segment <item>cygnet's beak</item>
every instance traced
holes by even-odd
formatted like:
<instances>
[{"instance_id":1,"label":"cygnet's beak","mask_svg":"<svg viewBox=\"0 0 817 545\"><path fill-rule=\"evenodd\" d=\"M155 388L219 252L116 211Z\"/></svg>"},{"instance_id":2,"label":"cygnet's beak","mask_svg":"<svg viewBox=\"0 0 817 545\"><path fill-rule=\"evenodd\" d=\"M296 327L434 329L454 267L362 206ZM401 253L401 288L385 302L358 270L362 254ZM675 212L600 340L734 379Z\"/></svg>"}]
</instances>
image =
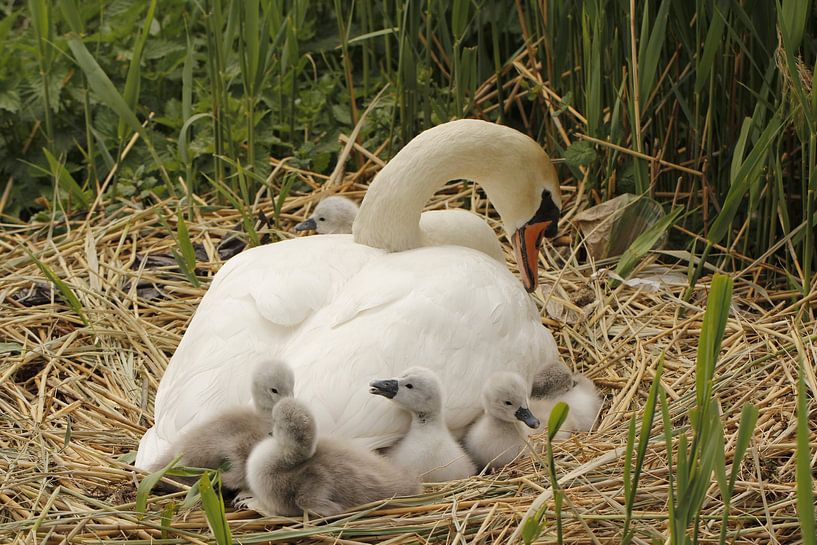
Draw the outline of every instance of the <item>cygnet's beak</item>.
<instances>
[{"instance_id":1,"label":"cygnet's beak","mask_svg":"<svg viewBox=\"0 0 817 545\"><path fill-rule=\"evenodd\" d=\"M312 218L306 220L295 225L294 230L298 232L303 231L311 230L315 230L317 227L316 221Z\"/></svg>"},{"instance_id":2,"label":"cygnet's beak","mask_svg":"<svg viewBox=\"0 0 817 545\"><path fill-rule=\"evenodd\" d=\"M521 273L524 287L529 292L533 292L538 287L538 256L542 241L545 236L552 238L558 234L558 223L560 211L553 201L549 192L545 190L542 194L542 200L539 208L532 218L515 232L511 238L516 261Z\"/></svg>"},{"instance_id":3,"label":"cygnet's beak","mask_svg":"<svg viewBox=\"0 0 817 545\"><path fill-rule=\"evenodd\" d=\"M514 415L517 419L525 423L530 428L534 429L539 428L540 422L531 412L527 407L519 407Z\"/></svg>"},{"instance_id":4,"label":"cygnet's beak","mask_svg":"<svg viewBox=\"0 0 817 545\"><path fill-rule=\"evenodd\" d=\"M378 380L370 383L370 393L383 396L389 399L391 399L395 397L398 391L398 380Z\"/></svg>"}]
</instances>

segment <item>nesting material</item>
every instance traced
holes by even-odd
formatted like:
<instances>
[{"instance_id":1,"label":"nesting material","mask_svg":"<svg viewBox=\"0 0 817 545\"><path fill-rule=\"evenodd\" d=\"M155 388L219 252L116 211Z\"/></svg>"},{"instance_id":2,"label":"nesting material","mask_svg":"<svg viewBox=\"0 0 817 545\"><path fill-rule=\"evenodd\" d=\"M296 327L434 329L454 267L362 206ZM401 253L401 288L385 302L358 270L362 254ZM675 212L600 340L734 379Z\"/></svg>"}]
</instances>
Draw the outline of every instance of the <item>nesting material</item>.
<instances>
[{"instance_id":1,"label":"nesting material","mask_svg":"<svg viewBox=\"0 0 817 545\"><path fill-rule=\"evenodd\" d=\"M92 220L55 224L7 225L0 235L0 483L0 542L19 544L121 544L124 540L145 544L164 537L167 544L214 543L201 508L179 508L185 493L151 498L145 517L134 514L135 483L145 475L129 465L138 442L151 420L153 398L159 380L211 278L223 263L216 249L242 219L237 211L196 209L187 223L193 242L201 243L207 257L197 263L201 287L195 287L173 266L131 268L139 256L170 253L176 245L162 221L173 223L178 202L163 202L150 207L91 214ZM667 285L649 291L622 285L613 289L589 266L546 246L543 282L565 286L569 293L588 287L596 300L579 322L570 325L543 315L569 368L592 379L606 399L593 432L554 444L557 473L565 493L563 516L565 543L616 543L621 542L623 455L630 415L641 415L660 355L666 354L662 384L667 393L673 427L685 427L695 399L694 366L708 285L706 276L698 284L689 304L681 301L684 286ZM740 464L728 527L730 543L739 528L738 543L789 543L799 539L794 480L795 401L798 355L794 337L802 337L807 370L817 367L817 327L806 308L814 302L782 287L760 285L761 265L754 265L736 278L732 308L714 381L725 427L726 463L731 464L742 405L751 401L760 408L760 417L745 460ZM228 508L227 518L233 535L244 542L361 543L426 541L438 543L502 543L510 536L533 501L550 487L543 459L545 440L541 434L529 438L538 456L523 456L494 474L449 484L425 485L422 496L362 508L359 513L330 522L269 516ZM646 453L633 526L641 543L663 542L666 524L668 469L661 419L657 417ZM42 305L25 306L14 299L47 279L23 250L28 249L73 290L88 326L52 284ZM468 184L451 184L429 203L429 208L457 207L466 201L492 225L505 243L500 227L481 193ZM291 227L307 218L319 195L292 194L284 201L279 230L261 232L275 238L292 237ZM700 541L717 543L723 506L714 482L705 501ZM359 201L374 167L370 163L343 183L341 192ZM807 375L810 414L817 414L817 382L812 372ZM140 281L158 287L163 298L140 298L136 290ZM292 169L304 185L319 188L320 177ZM565 217L576 212L572 188L565 189ZM684 275L688 264L681 252L669 264ZM178 510L163 527L161 512L173 502ZM262 198L252 212L273 210L270 200ZM556 540L550 524L542 539ZM817 451L813 425L810 451Z\"/></svg>"}]
</instances>

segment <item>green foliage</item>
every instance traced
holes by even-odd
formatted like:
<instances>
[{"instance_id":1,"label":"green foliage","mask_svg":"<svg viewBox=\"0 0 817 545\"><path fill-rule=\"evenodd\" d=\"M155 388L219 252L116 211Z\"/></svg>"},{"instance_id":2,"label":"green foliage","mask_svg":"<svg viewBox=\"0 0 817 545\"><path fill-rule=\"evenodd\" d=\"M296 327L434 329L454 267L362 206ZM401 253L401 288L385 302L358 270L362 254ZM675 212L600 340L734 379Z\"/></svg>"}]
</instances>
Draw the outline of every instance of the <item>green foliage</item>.
<instances>
[{"instance_id":1,"label":"green foliage","mask_svg":"<svg viewBox=\"0 0 817 545\"><path fill-rule=\"evenodd\" d=\"M358 141L371 150L388 141L384 159L424 128L458 117L483 117L522 129L543 143L551 154L567 159L561 177L585 175L589 189L604 200L629 189L667 204L677 191L688 196L689 211L680 220L685 228L707 237L704 259L739 268L759 256L783 270L797 270L796 286L808 291L817 262L812 221L817 203L817 90L809 76L817 59L813 1L803 0L751 3L659 0L562 2L519 2L517 10L500 1L412 2L257 0L245 2L104 0L93 5L72 0L30 0L0 5L0 186L11 189L2 213L25 219L43 208L62 206L69 214L84 209L115 168L108 195L143 199L208 192L222 204L232 204L212 183L226 185L246 206L271 172L267 157L288 157L291 165L327 173L339 153L338 134L351 132L359 114L386 83L391 86L365 123ZM576 138L578 132L705 174L697 175ZM144 193L137 175L155 180ZM792 241L765 255L784 236ZM121 156L134 133L139 135L134 146ZM720 246L734 249L730 255L718 254ZM692 281L703 272L703 260Z\"/></svg>"}]
</instances>

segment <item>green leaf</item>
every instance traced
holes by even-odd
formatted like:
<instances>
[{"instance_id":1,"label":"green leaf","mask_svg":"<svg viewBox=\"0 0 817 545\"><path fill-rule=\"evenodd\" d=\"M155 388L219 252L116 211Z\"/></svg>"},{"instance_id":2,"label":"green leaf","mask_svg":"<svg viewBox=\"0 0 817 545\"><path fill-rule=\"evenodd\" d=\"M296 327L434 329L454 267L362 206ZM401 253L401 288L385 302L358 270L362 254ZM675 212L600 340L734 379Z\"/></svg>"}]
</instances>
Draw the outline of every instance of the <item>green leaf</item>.
<instances>
[{"instance_id":1,"label":"green leaf","mask_svg":"<svg viewBox=\"0 0 817 545\"><path fill-rule=\"evenodd\" d=\"M682 207L678 207L669 214L665 216L656 222L639 236L621 256L615 271L621 278L627 278L634 269L643 256L652 249L664 233L674 222L684 209ZM613 288L617 285L619 281L612 281Z\"/></svg>"},{"instance_id":2,"label":"green leaf","mask_svg":"<svg viewBox=\"0 0 817 545\"><path fill-rule=\"evenodd\" d=\"M729 314L732 292L733 281L729 276L717 274L712 279L711 290L707 300L707 305L702 326L698 349L696 367L696 405L700 412L699 416L702 418L702 413L708 409L714 371L720 352L721 344ZM699 425L703 425L703 419Z\"/></svg>"},{"instance_id":3,"label":"green leaf","mask_svg":"<svg viewBox=\"0 0 817 545\"><path fill-rule=\"evenodd\" d=\"M224 502L220 492L217 493L213 486L209 477L209 473L205 472L199 480L199 486L202 505L208 524L217 544L220 545L232 545L232 537L226 517L226 512ZM216 480L220 487L220 479L216 476Z\"/></svg>"},{"instance_id":4,"label":"green leaf","mask_svg":"<svg viewBox=\"0 0 817 545\"><path fill-rule=\"evenodd\" d=\"M151 141L149 134L140 123L134 113L116 89L111 81L96 61L78 35L70 32L65 38L74 56L75 61L85 74L91 88L104 104L110 108L136 132L140 134L156 164L159 168L168 187L172 188L172 183Z\"/></svg>"},{"instance_id":5,"label":"green leaf","mask_svg":"<svg viewBox=\"0 0 817 545\"><path fill-rule=\"evenodd\" d=\"M52 154L47 148L42 148L51 169L51 173L61 187L68 193L77 199L81 204L83 208L87 208L89 204L89 200L87 196L80 186L74 179L62 163L56 158Z\"/></svg>"},{"instance_id":6,"label":"green leaf","mask_svg":"<svg viewBox=\"0 0 817 545\"><path fill-rule=\"evenodd\" d=\"M554 406L548 419L548 441L551 442L567 418L569 411L568 405L564 402L560 401Z\"/></svg>"},{"instance_id":7,"label":"green leaf","mask_svg":"<svg viewBox=\"0 0 817 545\"><path fill-rule=\"evenodd\" d=\"M135 504L135 509L137 513L145 514L147 503L148 497L155 486L163 477L167 471L174 467L179 460L181 456L178 456L165 466L157 471L146 476L138 485Z\"/></svg>"},{"instance_id":8,"label":"green leaf","mask_svg":"<svg viewBox=\"0 0 817 545\"><path fill-rule=\"evenodd\" d=\"M59 0L59 6L62 13L72 32L79 33L77 34L84 32L84 25L80 15L79 5L78 7L76 0Z\"/></svg>"},{"instance_id":9,"label":"green leaf","mask_svg":"<svg viewBox=\"0 0 817 545\"><path fill-rule=\"evenodd\" d=\"M724 44L722 37L729 8L729 4L728 0L720 0L716 3L713 3L713 12L708 31L706 36L702 53L700 58L697 63L695 73L696 71L695 93L700 93L708 81L711 75L716 53Z\"/></svg>"},{"instance_id":10,"label":"green leaf","mask_svg":"<svg viewBox=\"0 0 817 545\"><path fill-rule=\"evenodd\" d=\"M713 222L707 235L707 240L714 244L720 243L726 236L743 199L751 184L758 181L760 170L771 146L772 140L781 132L785 121L775 114L759 137L733 180L723 204L721 211Z\"/></svg>"},{"instance_id":11,"label":"green leaf","mask_svg":"<svg viewBox=\"0 0 817 545\"><path fill-rule=\"evenodd\" d=\"M30 252L26 249L23 249L37 266L48 280L56 286L70 307L80 318L85 325L90 326L89 322L83 310L83 306L70 287L57 276L57 274L44 263L38 259Z\"/></svg>"},{"instance_id":12,"label":"green leaf","mask_svg":"<svg viewBox=\"0 0 817 545\"><path fill-rule=\"evenodd\" d=\"M585 140L577 140L570 144L565 151L564 156L565 160L570 167L577 169L581 166L590 166L596 159L596 152L592 143Z\"/></svg>"},{"instance_id":13,"label":"green leaf","mask_svg":"<svg viewBox=\"0 0 817 545\"><path fill-rule=\"evenodd\" d=\"M137 104L141 80L141 65L142 55L154 16L157 0L150 0L142 31L137 40L131 58L124 88L123 99L130 110L134 110ZM126 122L120 115L118 130L118 136L120 140L124 138Z\"/></svg>"},{"instance_id":14,"label":"green leaf","mask_svg":"<svg viewBox=\"0 0 817 545\"><path fill-rule=\"evenodd\" d=\"M801 353L797 391L796 456L796 489L797 509L801 531L802 540L804 545L817 545L817 522L815 518L815 500L813 492L814 480L812 475L808 408L805 379L804 358Z\"/></svg>"}]
</instances>

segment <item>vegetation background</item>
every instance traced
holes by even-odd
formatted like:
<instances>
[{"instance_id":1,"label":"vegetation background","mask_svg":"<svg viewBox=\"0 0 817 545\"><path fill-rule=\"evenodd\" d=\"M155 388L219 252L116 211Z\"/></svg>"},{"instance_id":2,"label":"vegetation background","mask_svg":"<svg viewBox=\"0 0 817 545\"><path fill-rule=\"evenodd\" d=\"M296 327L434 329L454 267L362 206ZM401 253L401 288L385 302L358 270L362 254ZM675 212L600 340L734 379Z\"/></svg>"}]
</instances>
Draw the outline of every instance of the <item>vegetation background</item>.
<instances>
[{"instance_id":1,"label":"vegetation background","mask_svg":"<svg viewBox=\"0 0 817 545\"><path fill-rule=\"evenodd\" d=\"M211 193L211 203L249 202L263 185L276 193L302 189L295 180L270 180L270 157L288 158L288 164L324 174L332 169L340 148L338 135L349 133L374 96L389 84L363 127L357 142L387 158L422 129L453 118L475 116L511 125L538 139L554 157L564 158L560 175L577 180L575 197L593 204L626 192L648 195L666 206L683 205L685 211L672 232L673 245L719 259L720 266L738 268L760 261L772 280L807 294L817 262L814 234L817 91L811 83L817 54L817 20L811 0L746 1L594 0L571 2L520 0L491 1L251 0L247 1L117 0L6 0L0 7L0 207L5 222L55 219L57 224L86 209L99 197L110 206L168 198Z\"/></svg>"},{"instance_id":2,"label":"vegetation background","mask_svg":"<svg viewBox=\"0 0 817 545\"><path fill-rule=\"evenodd\" d=\"M814 506L815 325L817 162L817 18L812 0L388 0L161 0L0 0L0 279L0 411L8 425L0 428L0 531L25 544L53 540L121 543L121 535L152 541L231 543L231 527L246 543L270 541L269 520L229 513L207 474L180 505L186 511L200 502L205 514L175 518L176 498L148 499L161 474L145 477L133 491L133 450L148 423L149 397L204 292L203 278L240 249L280 236L285 201L301 214L315 202L312 193L343 157L342 142L360 128L349 161L359 170L347 179L359 196L374 168L424 128L458 117L479 117L516 127L537 139L557 161L565 197L564 225L587 207L629 192L644 197L639 213L662 207L664 220L630 225L646 234L624 251L617 270L626 276L666 230L689 279L687 294L636 289L597 276L575 256L588 243L574 238L569 258L545 251L547 285L569 287L572 294L534 294L572 363L610 394L591 440L547 446L543 453L493 474L411 498L389 517L356 515L316 527L277 520L279 539L342 539L416 541L419 535L440 540L557 540L602 536L616 543L744 542L817 544ZM273 227L259 238L253 213L267 204ZM460 183L444 200L466 201L475 195ZM556 299L570 305L574 318L550 313ZM705 269L734 272L695 285ZM217 249L209 236L223 235Z\"/></svg>"}]
</instances>

